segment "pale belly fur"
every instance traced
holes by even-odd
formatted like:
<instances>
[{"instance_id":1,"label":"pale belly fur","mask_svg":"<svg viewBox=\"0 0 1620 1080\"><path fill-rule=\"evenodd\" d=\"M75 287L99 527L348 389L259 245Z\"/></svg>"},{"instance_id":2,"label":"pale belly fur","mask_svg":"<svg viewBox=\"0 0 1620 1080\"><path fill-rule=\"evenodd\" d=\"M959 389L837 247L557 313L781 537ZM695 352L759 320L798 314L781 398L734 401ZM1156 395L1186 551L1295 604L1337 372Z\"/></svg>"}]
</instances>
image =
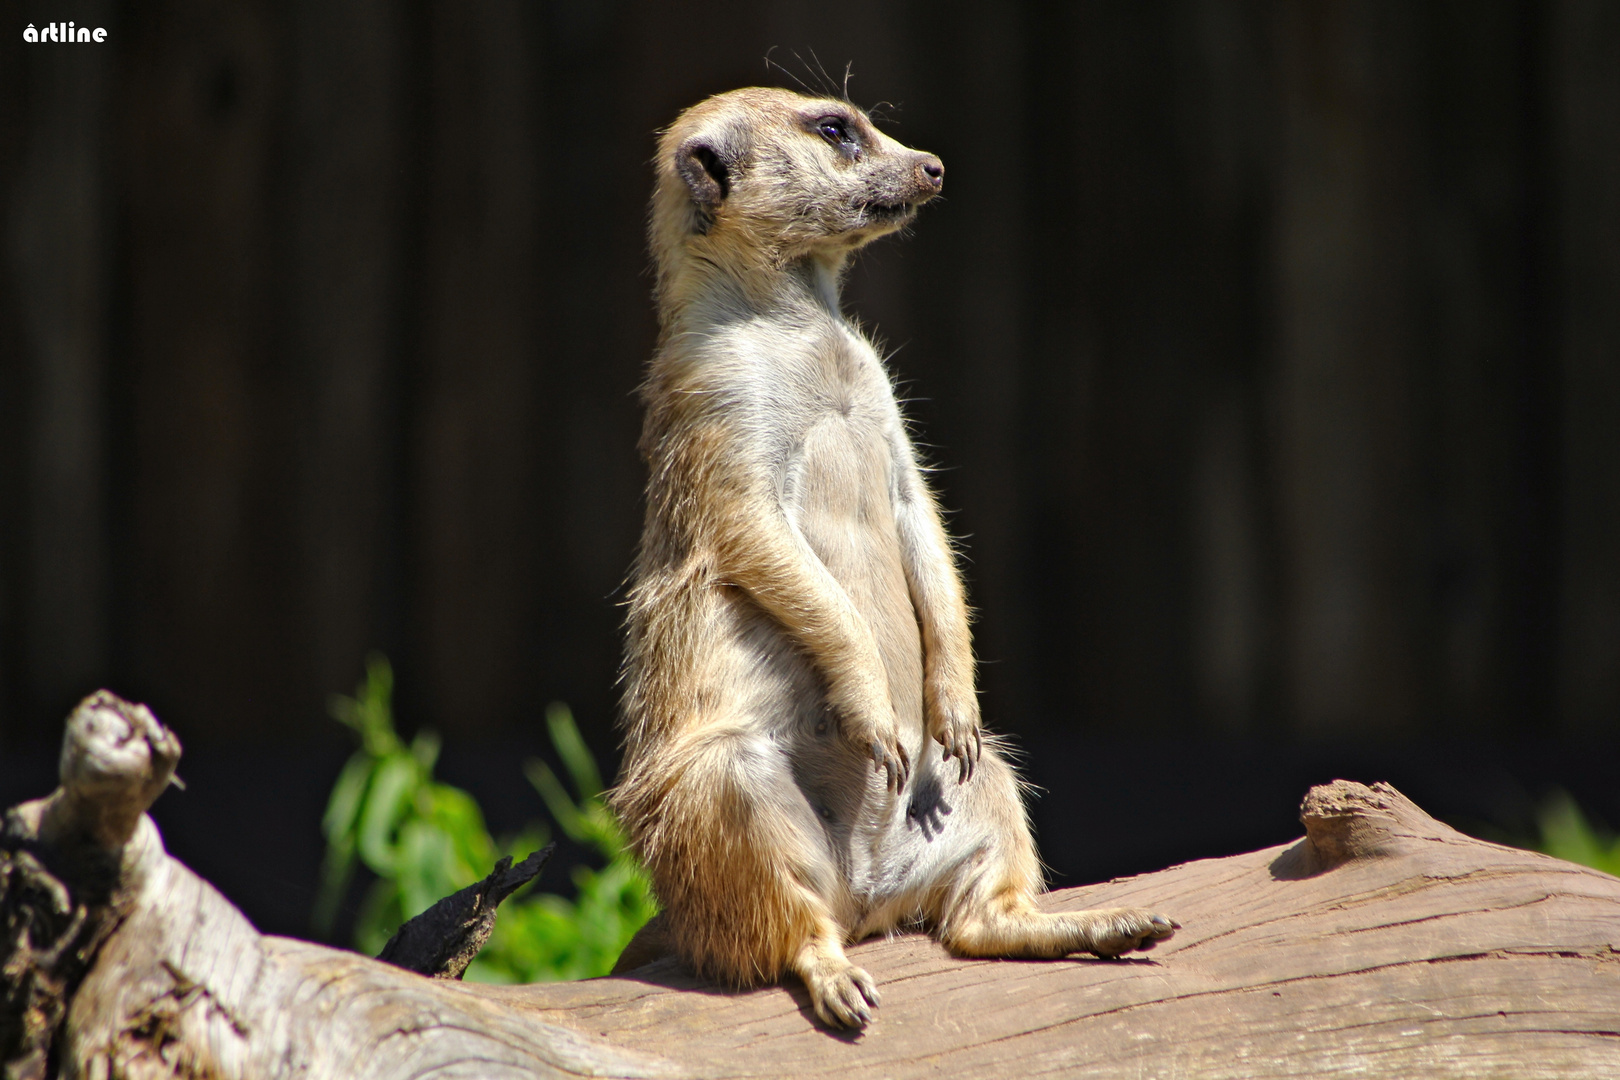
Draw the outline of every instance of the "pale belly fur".
<instances>
[{"instance_id":1,"label":"pale belly fur","mask_svg":"<svg viewBox=\"0 0 1620 1080\"><path fill-rule=\"evenodd\" d=\"M891 458L887 440L873 426L833 413L812 427L805 437L795 490L796 504L787 509L815 554L844 589L870 626L887 669L892 699L907 747L913 748L922 729L922 648L919 628L903 566L891 495Z\"/></svg>"}]
</instances>

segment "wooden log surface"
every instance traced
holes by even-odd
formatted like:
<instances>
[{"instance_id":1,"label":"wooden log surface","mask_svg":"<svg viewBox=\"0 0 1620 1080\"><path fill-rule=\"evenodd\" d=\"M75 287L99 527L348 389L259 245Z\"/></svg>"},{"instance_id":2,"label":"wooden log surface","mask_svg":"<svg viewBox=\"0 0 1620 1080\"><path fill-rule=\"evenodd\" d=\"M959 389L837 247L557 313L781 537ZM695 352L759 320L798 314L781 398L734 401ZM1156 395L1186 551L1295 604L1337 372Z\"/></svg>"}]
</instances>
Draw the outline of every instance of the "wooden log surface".
<instances>
[{"instance_id":1,"label":"wooden log surface","mask_svg":"<svg viewBox=\"0 0 1620 1080\"><path fill-rule=\"evenodd\" d=\"M87 812L88 828L41 827L53 808L97 805L62 793L11 813L5 853L35 853L46 866L67 874L66 837L115 847L124 878L107 903L127 911L72 997L56 1046L63 1076L302 1078L589 1076L658 1077L1086 1075L1145 1077L1620 1077L1620 879L1565 862L1467 837L1433 820L1391 787L1338 781L1311 790L1301 811L1307 835L1293 844L1049 895L1052 909L1142 904L1173 914L1184 928L1147 957L1030 962L953 960L929 939L914 934L856 945L850 955L875 976L884 998L873 1025L858 1036L819 1027L798 984L734 993L696 980L665 959L621 977L507 988L427 979L348 952L258 934L219 893L165 853L149 817L129 817L129 792L155 797L153 777L178 749L100 700L99 724L70 723L69 736L122 740L110 760L131 778L122 792L99 771L96 790L119 813ZM152 743L157 770L140 764L142 742Z\"/></svg>"}]
</instances>

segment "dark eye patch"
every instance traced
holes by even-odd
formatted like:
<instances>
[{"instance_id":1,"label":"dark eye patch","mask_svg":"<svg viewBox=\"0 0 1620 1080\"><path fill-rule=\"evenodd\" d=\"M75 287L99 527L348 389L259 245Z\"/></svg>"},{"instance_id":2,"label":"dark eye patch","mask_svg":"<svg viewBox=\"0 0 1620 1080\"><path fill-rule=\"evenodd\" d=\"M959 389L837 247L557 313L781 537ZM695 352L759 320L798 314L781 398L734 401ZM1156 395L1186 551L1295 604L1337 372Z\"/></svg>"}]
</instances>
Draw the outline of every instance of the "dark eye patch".
<instances>
[{"instance_id":1,"label":"dark eye patch","mask_svg":"<svg viewBox=\"0 0 1620 1080\"><path fill-rule=\"evenodd\" d=\"M813 121L813 129L831 145L848 155L853 157L859 154L861 147L858 137L852 133L850 123L846 118L836 115L827 115Z\"/></svg>"}]
</instances>

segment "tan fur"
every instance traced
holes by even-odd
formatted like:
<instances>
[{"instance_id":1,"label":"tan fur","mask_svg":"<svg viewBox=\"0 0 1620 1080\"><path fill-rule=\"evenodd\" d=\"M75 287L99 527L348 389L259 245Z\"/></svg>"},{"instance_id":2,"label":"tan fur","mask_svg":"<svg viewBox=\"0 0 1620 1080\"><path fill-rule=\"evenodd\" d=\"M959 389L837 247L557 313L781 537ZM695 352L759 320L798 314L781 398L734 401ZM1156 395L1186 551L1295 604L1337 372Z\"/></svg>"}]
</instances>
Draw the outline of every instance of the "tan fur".
<instances>
[{"instance_id":1,"label":"tan fur","mask_svg":"<svg viewBox=\"0 0 1620 1080\"><path fill-rule=\"evenodd\" d=\"M943 183L939 159L894 143L847 102L752 88L714 97L684 112L660 140L650 227L662 334L642 392L647 414L641 448L650 468L645 525L630 589L624 707L625 763L612 800L651 875L666 913L625 955L643 961L661 937L702 974L740 986L798 973L823 1021L863 1027L879 997L870 977L845 958L845 943L912 924L927 927L956 955L1054 957L1083 950L1113 956L1170 935L1172 922L1139 908L1051 915L1036 910L1041 878L1014 771L980 728L967 605L948 539L878 355L839 309L838 283L853 250L906 224Z\"/></svg>"}]
</instances>

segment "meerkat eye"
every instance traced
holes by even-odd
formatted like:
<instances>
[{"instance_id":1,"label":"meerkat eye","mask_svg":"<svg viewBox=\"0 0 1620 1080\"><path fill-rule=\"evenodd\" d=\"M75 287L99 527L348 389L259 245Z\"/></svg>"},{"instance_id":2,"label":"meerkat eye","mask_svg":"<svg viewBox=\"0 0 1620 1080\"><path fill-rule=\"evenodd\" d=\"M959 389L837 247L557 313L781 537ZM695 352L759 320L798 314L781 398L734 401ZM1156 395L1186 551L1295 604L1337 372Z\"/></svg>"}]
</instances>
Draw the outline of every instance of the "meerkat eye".
<instances>
[{"instance_id":1,"label":"meerkat eye","mask_svg":"<svg viewBox=\"0 0 1620 1080\"><path fill-rule=\"evenodd\" d=\"M835 115L820 118L815 123L815 130L832 145L847 153L857 153L860 147L857 139L850 134L847 122L844 118Z\"/></svg>"}]
</instances>

